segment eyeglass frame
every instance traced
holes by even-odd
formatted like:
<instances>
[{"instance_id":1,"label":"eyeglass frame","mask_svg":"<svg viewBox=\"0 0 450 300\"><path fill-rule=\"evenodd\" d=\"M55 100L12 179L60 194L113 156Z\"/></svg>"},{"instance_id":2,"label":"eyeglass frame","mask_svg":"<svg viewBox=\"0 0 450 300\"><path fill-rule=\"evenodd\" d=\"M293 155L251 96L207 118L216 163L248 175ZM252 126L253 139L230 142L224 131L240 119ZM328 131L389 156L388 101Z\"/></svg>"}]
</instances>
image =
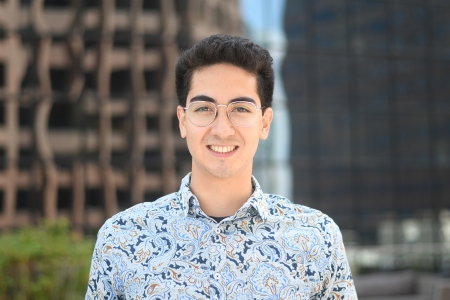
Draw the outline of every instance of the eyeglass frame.
<instances>
[{"instance_id":1,"label":"eyeglass frame","mask_svg":"<svg viewBox=\"0 0 450 300\"><path fill-rule=\"evenodd\" d=\"M213 102L200 100L202 101L195 101L191 102L188 106L184 107L182 107L187 115L188 113L188 109L190 105L194 103L203 102L213 104L215 108L215 112L214 117L208 124L204 125L197 125L192 122L189 117L190 116L187 116L188 120L195 126L200 127L206 127L210 125L214 122L217 117L218 113L218 107L222 106L226 107L226 113L229 120L234 126L241 127L248 127L252 125L253 125L256 120L256 116L253 121L253 122L247 125L236 125L232 120L228 111L228 106L232 104L239 103L247 103L251 104L255 107L256 111L265 109L266 108L262 106L258 108L257 109L256 104L250 101L234 101L227 104L228 105L222 104L217 104Z\"/></svg>"}]
</instances>

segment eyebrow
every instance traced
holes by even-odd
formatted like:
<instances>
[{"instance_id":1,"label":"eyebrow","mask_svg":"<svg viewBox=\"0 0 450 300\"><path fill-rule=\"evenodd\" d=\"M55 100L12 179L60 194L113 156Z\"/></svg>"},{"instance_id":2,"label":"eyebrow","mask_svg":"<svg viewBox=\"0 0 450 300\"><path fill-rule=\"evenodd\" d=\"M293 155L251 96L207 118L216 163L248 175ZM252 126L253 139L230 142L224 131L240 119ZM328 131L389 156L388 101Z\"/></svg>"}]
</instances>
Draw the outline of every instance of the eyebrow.
<instances>
[{"instance_id":1,"label":"eyebrow","mask_svg":"<svg viewBox=\"0 0 450 300\"><path fill-rule=\"evenodd\" d=\"M190 99L190 103L198 101L204 101L213 103L217 103L218 102L214 99L208 96L204 95L199 95L195 96ZM250 102L256 105L256 101L253 99L249 97L240 97L229 100L229 103L236 102L244 101L245 102Z\"/></svg>"}]
</instances>

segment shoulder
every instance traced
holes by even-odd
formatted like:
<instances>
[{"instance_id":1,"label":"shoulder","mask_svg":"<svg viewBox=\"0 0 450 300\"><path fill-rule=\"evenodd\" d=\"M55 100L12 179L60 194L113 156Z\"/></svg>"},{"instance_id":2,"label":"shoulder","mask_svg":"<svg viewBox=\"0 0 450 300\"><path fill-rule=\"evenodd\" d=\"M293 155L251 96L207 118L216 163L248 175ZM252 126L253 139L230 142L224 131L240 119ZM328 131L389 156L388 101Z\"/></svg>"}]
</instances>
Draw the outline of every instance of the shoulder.
<instances>
[{"instance_id":1,"label":"shoulder","mask_svg":"<svg viewBox=\"0 0 450 300\"><path fill-rule=\"evenodd\" d=\"M282 222L286 222L295 228L306 228L313 229L316 231L325 232L335 238L341 236L340 230L338 226L330 216L316 209L304 205L296 204L282 196L270 194L265 194L268 206L270 216L275 218Z\"/></svg>"},{"instance_id":2,"label":"shoulder","mask_svg":"<svg viewBox=\"0 0 450 300\"><path fill-rule=\"evenodd\" d=\"M133 230L140 230L148 224L151 219L158 217L162 219L181 214L183 209L179 199L179 193L177 192L162 197L152 202L146 202L138 204L116 214L107 220L100 229L98 233L98 238L107 238L118 234L121 232Z\"/></svg>"}]
</instances>

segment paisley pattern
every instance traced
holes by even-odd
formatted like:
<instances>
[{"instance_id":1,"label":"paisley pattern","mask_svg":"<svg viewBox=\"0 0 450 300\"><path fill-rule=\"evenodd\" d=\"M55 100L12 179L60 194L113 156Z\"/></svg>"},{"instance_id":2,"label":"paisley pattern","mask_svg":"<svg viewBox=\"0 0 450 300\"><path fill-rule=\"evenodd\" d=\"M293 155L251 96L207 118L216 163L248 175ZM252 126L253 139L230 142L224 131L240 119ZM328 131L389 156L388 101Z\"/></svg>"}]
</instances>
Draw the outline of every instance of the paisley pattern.
<instances>
[{"instance_id":1,"label":"paisley pattern","mask_svg":"<svg viewBox=\"0 0 450 300\"><path fill-rule=\"evenodd\" d=\"M176 299L180 300L201 299L321 299L338 300L357 299L339 228L329 217L314 209L294 204L283 197L263 193L257 181L253 178L255 190L251 197L236 214L225 219L218 223L203 213L196 198L189 189L190 173L183 180L179 191L152 202L139 204L110 218L100 230L94 251L86 299Z\"/></svg>"}]
</instances>

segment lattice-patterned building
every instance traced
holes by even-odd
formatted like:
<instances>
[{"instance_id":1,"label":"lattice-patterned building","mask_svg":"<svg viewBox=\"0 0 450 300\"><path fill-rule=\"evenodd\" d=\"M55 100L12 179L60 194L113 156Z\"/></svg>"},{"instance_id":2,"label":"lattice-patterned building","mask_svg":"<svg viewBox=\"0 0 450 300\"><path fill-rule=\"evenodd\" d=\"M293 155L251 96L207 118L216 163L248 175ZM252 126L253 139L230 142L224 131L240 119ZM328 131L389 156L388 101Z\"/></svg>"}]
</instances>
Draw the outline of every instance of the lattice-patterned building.
<instances>
[{"instance_id":1,"label":"lattice-patterned building","mask_svg":"<svg viewBox=\"0 0 450 300\"><path fill-rule=\"evenodd\" d=\"M237 0L229 1L207 0L115 0L84 1L80 0L4 0L0 5L0 228L7 228L35 222L43 218L53 219L63 216L70 218L76 228L97 228L108 216L135 203L155 200L158 196L177 190L180 178L190 169L190 161L185 142L179 137L176 119L176 103L173 71L179 51L205 36L220 32L239 35L241 28Z\"/></svg>"}]
</instances>

